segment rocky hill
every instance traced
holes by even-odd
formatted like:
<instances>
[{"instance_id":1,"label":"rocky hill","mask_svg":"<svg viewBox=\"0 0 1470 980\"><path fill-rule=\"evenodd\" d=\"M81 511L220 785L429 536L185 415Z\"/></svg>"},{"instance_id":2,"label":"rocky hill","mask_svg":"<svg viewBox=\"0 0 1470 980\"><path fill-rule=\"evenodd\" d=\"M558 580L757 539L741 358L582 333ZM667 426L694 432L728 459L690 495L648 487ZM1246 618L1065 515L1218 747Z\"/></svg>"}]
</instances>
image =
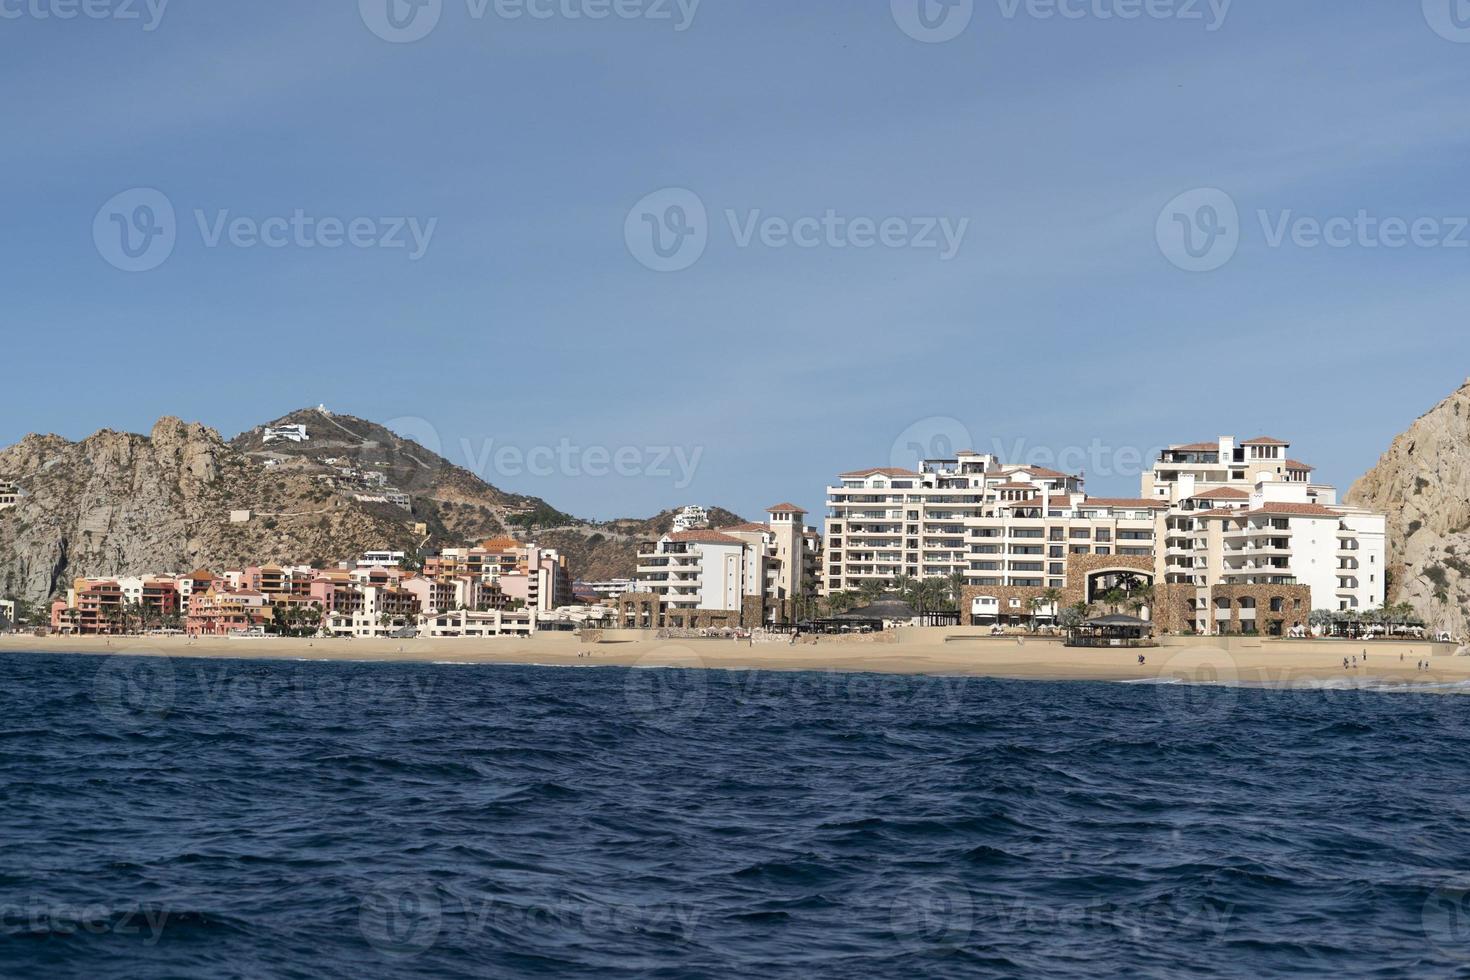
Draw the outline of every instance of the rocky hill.
<instances>
[{"instance_id":1,"label":"rocky hill","mask_svg":"<svg viewBox=\"0 0 1470 980\"><path fill-rule=\"evenodd\" d=\"M230 448L213 429L165 417L145 436L104 430L76 444L56 436L31 436L0 453L0 477L18 484L24 494L15 508L0 512L0 592L37 602L64 590L74 576L190 570L266 559L326 562L367 548L412 546L412 528L382 506L361 504L336 496L307 475L266 469ZM251 510L250 522L232 523L231 512Z\"/></svg>"},{"instance_id":2,"label":"rocky hill","mask_svg":"<svg viewBox=\"0 0 1470 980\"><path fill-rule=\"evenodd\" d=\"M414 441L366 420L311 409L295 412L226 441L211 428L166 417L146 436L105 430L79 442L35 434L0 452L0 480L16 483L22 492L18 506L0 512L0 594L38 603L65 590L74 577L186 571L199 567L221 568L266 561L329 565L373 549L432 551L505 534L563 549L579 579L615 578L633 574L637 540L669 529L675 510L647 519L589 522L566 515L539 498L506 493ZM269 438L266 430L305 425L309 439ZM719 523L740 523L738 516L715 508L711 516Z\"/></svg>"},{"instance_id":3,"label":"rocky hill","mask_svg":"<svg viewBox=\"0 0 1470 980\"><path fill-rule=\"evenodd\" d=\"M1345 500L1350 503L1387 513L1390 601L1409 601L1429 625L1462 635L1470 631L1470 495L1470 386L1470 381L1417 420L1406 432L1396 438L1376 466L1354 484Z\"/></svg>"},{"instance_id":4,"label":"rocky hill","mask_svg":"<svg viewBox=\"0 0 1470 980\"><path fill-rule=\"evenodd\" d=\"M538 542L548 547L554 547L567 556L577 576L585 581L597 581L632 576L636 563L636 546L639 541L664 534L671 530L678 509L669 509L650 519L623 519L601 523L581 523L539 530L535 536ZM709 509L710 525L717 527L744 523L744 518L718 507Z\"/></svg>"}]
</instances>

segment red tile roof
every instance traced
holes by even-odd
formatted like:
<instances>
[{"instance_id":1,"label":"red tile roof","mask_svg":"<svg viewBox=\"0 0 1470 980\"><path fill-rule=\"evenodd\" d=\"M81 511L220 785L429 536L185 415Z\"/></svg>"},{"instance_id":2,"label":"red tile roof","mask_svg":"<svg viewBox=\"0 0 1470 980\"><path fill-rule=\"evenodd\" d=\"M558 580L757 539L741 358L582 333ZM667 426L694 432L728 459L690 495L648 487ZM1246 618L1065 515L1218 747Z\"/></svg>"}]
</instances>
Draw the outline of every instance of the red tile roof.
<instances>
[{"instance_id":1,"label":"red tile roof","mask_svg":"<svg viewBox=\"0 0 1470 980\"><path fill-rule=\"evenodd\" d=\"M1219 448L1218 442L1202 442L1168 447L1168 451L1189 452L1200 452L1213 451L1218 452Z\"/></svg>"},{"instance_id":2,"label":"red tile roof","mask_svg":"<svg viewBox=\"0 0 1470 980\"><path fill-rule=\"evenodd\" d=\"M1267 503L1253 512L1271 515L1305 516L1316 517L1342 517L1341 512L1337 510L1313 503Z\"/></svg>"},{"instance_id":3,"label":"red tile roof","mask_svg":"<svg viewBox=\"0 0 1470 980\"><path fill-rule=\"evenodd\" d=\"M1273 446L1286 447L1289 443L1267 436L1262 436L1253 439L1247 440L1241 443L1242 446L1250 445Z\"/></svg>"},{"instance_id":4,"label":"red tile roof","mask_svg":"<svg viewBox=\"0 0 1470 980\"><path fill-rule=\"evenodd\" d=\"M1271 502L1257 508L1247 509L1215 509L1199 512L1195 516L1200 518L1262 516L1293 516L1338 518L1342 516L1341 512L1318 504L1281 502Z\"/></svg>"},{"instance_id":5,"label":"red tile roof","mask_svg":"<svg viewBox=\"0 0 1470 980\"><path fill-rule=\"evenodd\" d=\"M740 539L716 531L704 530L693 530L682 532L676 532L669 535L669 540L676 542L689 543L744 544Z\"/></svg>"},{"instance_id":6,"label":"red tile roof","mask_svg":"<svg viewBox=\"0 0 1470 980\"><path fill-rule=\"evenodd\" d=\"M746 523L723 527L716 529L716 532L769 532L771 527L767 524L755 523Z\"/></svg>"},{"instance_id":7,"label":"red tile roof","mask_svg":"<svg viewBox=\"0 0 1470 980\"><path fill-rule=\"evenodd\" d=\"M840 478L861 478L875 475L920 477L922 474L906 469L894 467L879 467L840 474Z\"/></svg>"},{"instance_id":8,"label":"red tile roof","mask_svg":"<svg viewBox=\"0 0 1470 980\"><path fill-rule=\"evenodd\" d=\"M1044 500L1039 497L1029 498L1030 499L1011 501L1003 501L999 506L1011 508L1038 508L1044 505Z\"/></svg>"},{"instance_id":9,"label":"red tile roof","mask_svg":"<svg viewBox=\"0 0 1470 980\"><path fill-rule=\"evenodd\" d=\"M1076 479L1075 475L1037 466L1024 465L1018 468L1029 473L1035 478L1044 479Z\"/></svg>"},{"instance_id":10,"label":"red tile roof","mask_svg":"<svg viewBox=\"0 0 1470 980\"><path fill-rule=\"evenodd\" d=\"M1313 471L1315 467L1299 461L1287 459L1284 467L1290 470Z\"/></svg>"},{"instance_id":11,"label":"red tile roof","mask_svg":"<svg viewBox=\"0 0 1470 980\"><path fill-rule=\"evenodd\" d=\"M1195 495L1193 499L1202 500L1250 500L1250 494L1242 490L1228 487L1222 487L1207 492Z\"/></svg>"},{"instance_id":12,"label":"red tile roof","mask_svg":"<svg viewBox=\"0 0 1470 980\"><path fill-rule=\"evenodd\" d=\"M1147 498L1086 498L1078 507L1093 506L1115 508L1139 508L1144 507L1162 509L1167 509L1169 505L1165 502Z\"/></svg>"},{"instance_id":13,"label":"red tile roof","mask_svg":"<svg viewBox=\"0 0 1470 980\"><path fill-rule=\"evenodd\" d=\"M804 509L789 503L781 503L768 508L767 513L784 513L803 514L807 513Z\"/></svg>"}]
</instances>

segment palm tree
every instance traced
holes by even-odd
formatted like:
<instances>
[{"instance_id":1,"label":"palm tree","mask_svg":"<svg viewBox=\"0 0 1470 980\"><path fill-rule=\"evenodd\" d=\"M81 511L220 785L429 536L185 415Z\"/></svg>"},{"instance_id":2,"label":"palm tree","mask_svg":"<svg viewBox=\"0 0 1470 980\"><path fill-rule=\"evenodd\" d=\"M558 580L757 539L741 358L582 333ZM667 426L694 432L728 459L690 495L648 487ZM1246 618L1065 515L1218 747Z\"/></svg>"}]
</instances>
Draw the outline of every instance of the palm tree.
<instances>
[{"instance_id":1,"label":"palm tree","mask_svg":"<svg viewBox=\"0 0 1470 980\"><path fill-rule=\"evenodd\" d=\"M954 572L945 577L946 586L950 600L953 604L955 610L960 610L963 602L964 590L966 586L966 578L962 572Z\"/></svg>"},{"instance_id":2,"label":"palm tree","mask_svg":"<svg viewBox=\"0 0 1470 980\"><path fill-rule=\"evenodd\" d=\"M1111 612L1116 613L1120 605L1125 601L1127 594L1123 589L1116 586L1107 590L1101 597L1102 602L1110 608Z\"/></svg>"},{"instance_id":3,"label":"palm tree","mask_svg":"<svg viewBox=\"0 0 1470 980\"><path fill-rule=\"evenodd\" d=\"M1308 624L1314 631L1327 632L1335 626L1339 618L1339 614L1335 611L1320 609L1309 612Z\"/></svg>"},{"instance_id":4,"label":"palm tree","mask_svg":"<svg viewBox=\"0 0 1470 980\"><path fill-rule=\"evenodd\" d=\"M913 589L916 610L922 619L924 614L935 610L943 605L949 592L948 584L943 579L937 578L923 579Z\"/></svg>"},{"instance_id":5,"label":"palm tree","mask_svg":"<svg viewBox=\"0 0 1470 980\"><path fill-rule=\"evenodd\" d=\"M854 593L847 591L841 591L827 597L826 604L830 614L834 616L841 615L854 607L856 601Z\"/></svg>"},{"instance_id":6,"label":"palm tree","mask_svg":"<svg viewBox=\"0 0 1470 980\"><path fill-rule=\"evenodd\" d=\"M1140 582L1128 591L1128 605L1133 611L1135 616L1140 616L1145 607L1149 608L1150 612L1149 620L1153 619L1152 609L1155 596L1155 587L1151 584Z\"/></svg>"},{"instance_id":7,"label":"palm tree","mask_svg":"<svg viewBox=\"0 0 1470 980\"><path fill-rule=\"evenodd\" d=\"M883 582L876 580L865 580L859 585L858 592L860 596L870 604L883 596L888 590Z\"/></svg>"},{"instance_id":8,"label":"palm tree","mask_svg":"<svg viewBox=\"0 0 1470 980\"><path fill-rule=\"evenodd\" d=\"M1040 596L1050 608L1054 619L1059 618L1061 610L1060 602L1063 597L1063 593L1059 588L1052 587L1046 589Z\"/></svg>"},{"instance_id":9,"label":"palm tree","mask_svg":"<svg viewBox=\"0 0 1470 980\"><path fill-rule=\"evenodd\" d=\"M1042 595L1038 595L1033 597L1029 600L1028 605L1030 616L1030 628L1032 632L1036 632L1037 628L1037 621L1041 611L1047 604L1047 600Z\"/></svg>"}]
</instances>

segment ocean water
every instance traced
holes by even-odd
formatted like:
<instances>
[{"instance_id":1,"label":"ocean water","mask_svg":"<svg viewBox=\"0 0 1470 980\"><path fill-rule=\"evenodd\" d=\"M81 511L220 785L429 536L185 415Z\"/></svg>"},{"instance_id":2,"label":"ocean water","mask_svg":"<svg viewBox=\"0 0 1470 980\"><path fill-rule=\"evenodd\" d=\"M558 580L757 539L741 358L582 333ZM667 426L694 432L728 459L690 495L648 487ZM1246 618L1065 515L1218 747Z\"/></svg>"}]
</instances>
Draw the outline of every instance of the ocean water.
<instances>
[{"instance_id":1,"label":"ocean water","mask_svg":"<svg viewBox=\"0 0 1470 980\"><path fill-rule=\"evenodd\" d=\"M485 666L280 663L11 655L0 662L0 977L1053 977L1470 976L1470 699L1462 695L803 674Z\"/></svg>"}]
</instances>

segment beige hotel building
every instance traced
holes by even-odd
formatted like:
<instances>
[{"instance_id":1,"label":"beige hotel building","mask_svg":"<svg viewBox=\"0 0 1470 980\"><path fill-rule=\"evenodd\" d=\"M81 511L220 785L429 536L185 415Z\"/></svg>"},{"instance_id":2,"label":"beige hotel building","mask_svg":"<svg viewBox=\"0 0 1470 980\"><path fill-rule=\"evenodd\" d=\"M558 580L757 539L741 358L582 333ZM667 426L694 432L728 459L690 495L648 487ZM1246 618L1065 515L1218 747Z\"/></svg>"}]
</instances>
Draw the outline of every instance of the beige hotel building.
<instances>
[{"instance_id":1,"label":"beige hotel building","mask_svg":"<svg viewBox=\"0 0 1470 980\"><path fill-rule=\"evenodd\" d=\"M1053 621L1061 607L1097 598L1116 585L1136 582L1154 586L1154 607L1142 611L1165 629L1203 632L1281 632L1306 626L1310 610L1370 608L1383 602L1384 517L1337 504L1335 488L1312 482L1312 468L1289 458L1288 443L1265 437L1239 442L1224 436L1215 442L1171 446L1142 478L1140 498L1088 498L1079 477L1036 466L1003 463L991 454L960 452L953 459L926 460L917 471L888 467L846 472L828 489L823 594L855 590L867 582L891 583L897 578L963 577L962 622L977 625ZM1062 599L1042 605L1033 602L1055 589Z\"/></svg>"}]
</instances>

